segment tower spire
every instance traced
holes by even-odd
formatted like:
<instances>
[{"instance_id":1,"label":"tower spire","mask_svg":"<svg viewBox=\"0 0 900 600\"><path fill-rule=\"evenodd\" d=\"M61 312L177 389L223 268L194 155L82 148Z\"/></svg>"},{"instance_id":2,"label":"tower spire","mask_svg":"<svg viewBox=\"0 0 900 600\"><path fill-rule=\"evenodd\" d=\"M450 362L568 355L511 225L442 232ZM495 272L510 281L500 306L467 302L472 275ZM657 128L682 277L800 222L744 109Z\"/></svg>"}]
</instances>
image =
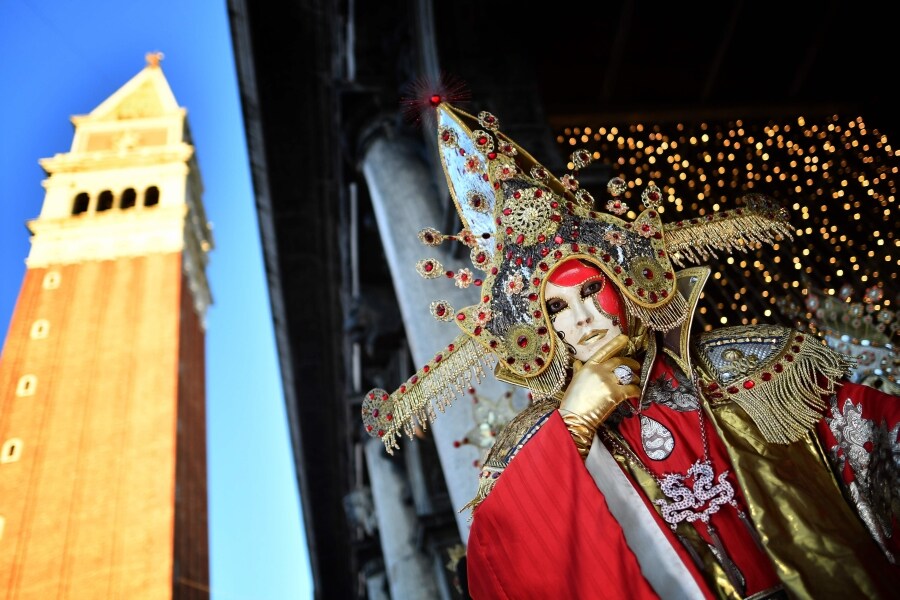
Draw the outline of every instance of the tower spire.
<instances>
[{"instance_id":1,"label":"tower spire","mask_svg":"<svg viewBox=\"0 0 900 600\"><path fill-rule=\"evenodd\" d=\"M152 52L148 52L145 57L147 63L147 67L154 68L159 68L161 62L164 58L164 53L157 51Z\"/></svg>"}]
</instances>

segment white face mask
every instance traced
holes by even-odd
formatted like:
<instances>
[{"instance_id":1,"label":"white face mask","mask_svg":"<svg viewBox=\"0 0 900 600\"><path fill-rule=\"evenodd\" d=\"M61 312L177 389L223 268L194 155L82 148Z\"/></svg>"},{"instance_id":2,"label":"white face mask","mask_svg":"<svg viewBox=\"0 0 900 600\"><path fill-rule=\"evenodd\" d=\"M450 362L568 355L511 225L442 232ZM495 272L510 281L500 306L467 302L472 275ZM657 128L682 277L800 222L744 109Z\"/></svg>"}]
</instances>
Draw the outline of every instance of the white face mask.
<instances>
[{"instance_id":1,"label":"white face mask","mask_svg":"<svg viewBox=\"0 0 900 600\"><path fill-rule=\"evenodd\" d=\"M544 293L547 312L551 317L554 329L563 335L564 341L575 349L575 358L583 362L592 356L602 347L623 331L617 319L602 310L596 298L604 284L604 279L594 276L575 286L566 287L547 282Z\"/></svg>"}]
</instances>

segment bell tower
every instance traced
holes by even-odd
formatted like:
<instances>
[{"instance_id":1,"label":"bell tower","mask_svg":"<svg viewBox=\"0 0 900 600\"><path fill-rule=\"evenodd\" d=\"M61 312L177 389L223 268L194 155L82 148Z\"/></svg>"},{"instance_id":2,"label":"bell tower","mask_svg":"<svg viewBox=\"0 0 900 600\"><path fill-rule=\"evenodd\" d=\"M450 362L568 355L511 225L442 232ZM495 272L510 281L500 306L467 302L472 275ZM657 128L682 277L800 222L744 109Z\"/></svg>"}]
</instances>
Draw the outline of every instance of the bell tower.
<instances>
[{"instance_id":1,"label":"bell tower","mask_svg":"<svg viewBox=\"0 0 900 600\"><path fill-rule=\"evenodd\" d=\"M203 188L184 108L179 107L160 66L161 54L149 54L146 67L89 114L71 118L75 129L71 150L43 160L45 197L39 216L27 224L32 236L27 268L0 361L0 600L62 598L209 598L205 412L205 313L212 300L204 271L213 240L201 200Z\"/></svg>"}]
</instances>

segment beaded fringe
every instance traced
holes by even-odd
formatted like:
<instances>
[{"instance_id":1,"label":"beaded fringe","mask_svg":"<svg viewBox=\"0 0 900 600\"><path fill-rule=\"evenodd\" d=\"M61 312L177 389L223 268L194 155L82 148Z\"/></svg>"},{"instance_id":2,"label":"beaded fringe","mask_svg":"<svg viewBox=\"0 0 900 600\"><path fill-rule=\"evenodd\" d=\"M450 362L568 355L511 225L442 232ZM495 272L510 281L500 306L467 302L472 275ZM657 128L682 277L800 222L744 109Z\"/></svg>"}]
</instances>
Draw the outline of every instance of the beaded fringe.
<instances>
[{"instance_id":1,"label":"beaded fringe","mask_svg":"<svg viewBox=\"0 0 900 600\"><path fill-rule=\"evenodd\" d=\"M651 308L640 306L625 296L625 300L631 313L638 318L649 328L655 331L667 332L684 322L688 314L688 305L681 294L675 293L665 305Z\"/></svg>"},{"instance_id":2,"label":"beaded fringe","mask_svg":"<svg viewBox=\"0 0 900 600\"><path fill-rule=\"evenodd\" d=\"M390 423L381 437L389 454L393 454L393 449L398 448L397 439L403 432L411 439L417 427L426 429L429 421L433 422L437 416L435 408L443 413L457 396L463 394L472 384L473 380L480 383L485 376L484 368L493 369L494 356L464 332L454 340L449 349L443 351L439 360L433 360L423 367L399 389L390 395L388 402L392 416Z\"/></svg>"},{"instance_id":3,"label":"beaded fringe","mask_svg":"<svg viewBox=\"0 0 900 600\"><path fill-rule=\"evenodd\" d=\"M719 212L711 222L699 218L697 223L685 222L683 226L673 225L666 226L664 240L672 262L683 267L683 260L689 260L695 263L706 262L710 257L718 258L716 251L724 251L729 253L736 250L745 253L755 245L764 244L774 244L780 237L792 240L792 225L767 212L749 209L740 209Z\"/></svg>"},{"instance_id":4,"label":"beaded fringe","mask_svg":"<svg viewBox=\"0 0 900 600\"><path fill-rule=\"evenodd\" d=\"M767 381L755 376L755 385L750 389L742 389L731 397L750 417L768 442L786 444L802 439L806 434L822 417L827 405L827 398L834 393L836 380L844 376L854 364L852 360L822 344L815 336L806 336L792 364L781 373ZM824 382L824 387L819 386L820 379Z\"/></svg>"},{"instance_id":5,"label":"beaded fringe","mask_svg":"<svg viewBox=\"0 0 900 600\"><path fill-rule=\"evenodd\" d=\"M533 402L553 397L560 392L565 384L572 357L562 341L556 339L554 355L550 363L542 373L536 376L526 378L525 383L531 393Z\"/></svg>"}]
</instances>

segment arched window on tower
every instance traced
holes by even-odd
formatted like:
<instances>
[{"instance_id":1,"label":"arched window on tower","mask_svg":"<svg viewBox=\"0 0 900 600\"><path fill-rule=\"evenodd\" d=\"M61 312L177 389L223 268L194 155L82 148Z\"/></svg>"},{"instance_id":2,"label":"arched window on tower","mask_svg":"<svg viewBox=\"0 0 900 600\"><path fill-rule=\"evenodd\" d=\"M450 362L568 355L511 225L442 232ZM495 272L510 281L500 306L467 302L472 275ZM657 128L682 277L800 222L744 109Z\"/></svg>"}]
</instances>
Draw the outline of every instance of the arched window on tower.
<instances>
[{"instance_id":1,"label":"arched window on tower","mask_svg":"<svg viewBox=\"0 0 900 600\"><path fill-rule=\"evenodd\" d=\"M128 188L122 193L120 203L120 208L124 210L125 209L129 209L134 207L136 203L136 191L132 188Z\"/></svg>"},{"instance_id":2,"label":"arched window on tower","mask_svg":"<svg viewBox=\"0 0 900 600\"><path fill-rule=\"evenodd\" d=\"M146 189L144 197L144 206L154 206L158 204L160 195L159 188L155 186L151 186Z\"/></svg>"},{"instance_id":3,"label":"arched window on tower","mask_svg":"<svg viewBox=\"0 0 900 600\"><path fill-rule=\"evenodd\" d=\"M0 463L8 463L18 461L21 455L22 449L22 439L14 438L6 441L0 450Z\"/></svg>"},{"instance_id":4,"label":"arched window on tower","mask_svg":"<svg viewBox=\"0 0 900 600\"><path fill-rule=\"evenodd\" d=\"M99 195L97 207L97 212L107 211L113 207L113 196L112 192L108 190L105 190Z\"/></svg>"},{"instance_id":5,"label":"arched window on tower","mask_svg":"<svg viewBox=\"0 0 900 600\"><path fill-rule=\"evenodd\" d=\"M75 196L72 212L73 215L78 215L87 212L89 205L89 195L85 192L81 192Z\"/></svg>"}]
</instances>

